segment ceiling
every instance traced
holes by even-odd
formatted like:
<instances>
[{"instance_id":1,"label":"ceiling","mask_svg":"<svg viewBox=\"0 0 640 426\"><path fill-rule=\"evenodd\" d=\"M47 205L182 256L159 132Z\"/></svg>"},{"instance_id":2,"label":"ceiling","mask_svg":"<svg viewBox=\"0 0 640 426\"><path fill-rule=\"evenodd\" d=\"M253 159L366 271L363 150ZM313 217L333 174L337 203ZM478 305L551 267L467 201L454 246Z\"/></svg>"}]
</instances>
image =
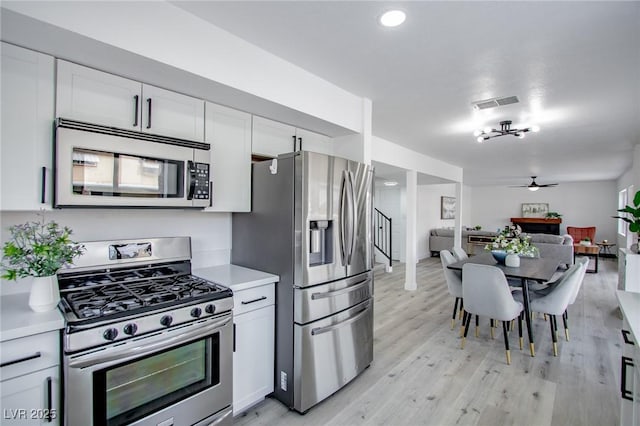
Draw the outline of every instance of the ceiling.
<instances>
[{"instance_id":1,"label":"ceiling","mask_svg":"<svg viewBox=\"0 0 640 426\"><path fill-rule=\"evenodd\" d=\"M537 175L539 184L572 181L614 180L631 166L631 151L640 141L640 1L541 2L431 1L392 2L388 1L174 1L177 6L359 96L373 100L373 135L463 168L465 185L513 185L530 183L530 175ZM538 124L542 131L528 134L523 140L507 135L478 144L472 134L474 128L488 126L499 128L500 120L512 120L515 127ZM378 26L376 18L392 6L408 13L404 25L391 29ZM479 111L473 110L472 101L512 95L518 96L520 103Z\"/></svg>"}]
</instances>

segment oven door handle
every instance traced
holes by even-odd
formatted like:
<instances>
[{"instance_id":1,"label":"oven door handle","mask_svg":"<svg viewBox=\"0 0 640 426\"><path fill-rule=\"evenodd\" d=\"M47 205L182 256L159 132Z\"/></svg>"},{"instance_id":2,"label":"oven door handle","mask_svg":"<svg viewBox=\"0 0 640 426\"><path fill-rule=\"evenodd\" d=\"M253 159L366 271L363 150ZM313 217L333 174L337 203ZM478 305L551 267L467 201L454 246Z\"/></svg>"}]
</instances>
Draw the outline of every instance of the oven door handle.
<instances>
[{"instance_id":1,"label":"oven door handle","mask_svg":"<svg viewBox=\"0 0 640 426\"><path fill-rule=\"evenodd\" d=\"M229 316L225 318L187 332L153 343L147 345L143 344L136 346L115 351L106 352L102 351L84 356L79 359L70 358L68 364L70 368L80 369L89 367L114 361L123 362L130 359L146 355L155 352L159 349L165 349L171 346L209 335L211 332L224 326L231 322L232 317Z\"/></svg>"}]
</instances>

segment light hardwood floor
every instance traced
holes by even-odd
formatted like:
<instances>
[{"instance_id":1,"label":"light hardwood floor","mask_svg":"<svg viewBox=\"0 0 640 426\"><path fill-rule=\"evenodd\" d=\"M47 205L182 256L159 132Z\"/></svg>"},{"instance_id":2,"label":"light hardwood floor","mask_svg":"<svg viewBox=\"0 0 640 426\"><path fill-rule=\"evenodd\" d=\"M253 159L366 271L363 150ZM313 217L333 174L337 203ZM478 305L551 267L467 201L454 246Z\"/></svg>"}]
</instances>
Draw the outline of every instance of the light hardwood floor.
<instances>
[{"instance_id":1,"label":"light hardwood floor","mask_svg":"<svg viewBox=\"0 0 640 426\"><path fill-rule=\"evenodd\" d=\"M404 265L396 264L392 273L377 272L375 277L374 358L370 368L338 392L303 415L290 411L277 400L269 398L234 419L234 425L538 425L617 425L619 421L619 385L621 342L621 321L615 294L617 282L617 261L601 258L599 274L587 274L576 303L569 308L570 341L566 341L559 321L559 356L553 357L548 323L541 316L534 319L534 334L536 338L536 357L530 357L527 348L518 351L517 329L510 333L512 364L506 365L501 327L496 329L495 340L490 339L488 319L481 319L480 337L475 338L471 327L464 351L460 349L459 328L449 329L454 299L448 295L439 258L429 258L418 263L418 291L403 290Z\"/></svg>"}]
</instances>

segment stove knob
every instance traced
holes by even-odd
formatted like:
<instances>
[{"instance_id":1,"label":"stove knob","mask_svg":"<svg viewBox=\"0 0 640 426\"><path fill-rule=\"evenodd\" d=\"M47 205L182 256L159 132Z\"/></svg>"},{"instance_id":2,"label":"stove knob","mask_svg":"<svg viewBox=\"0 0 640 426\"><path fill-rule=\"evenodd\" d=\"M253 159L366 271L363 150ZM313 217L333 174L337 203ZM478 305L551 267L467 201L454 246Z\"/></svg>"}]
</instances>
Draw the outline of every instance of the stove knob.
<instances>
[{"instance_id":1,"label":"stove knob","mask_svg":"<svg viewBox=\"0 0 640 426\"><path fill-rule=\"evenodd\" d=\"M164 315L160 320L160 324L166 327L169 327L171 324L173 320L173 318L169 315Z\"/></svg>"},{"instance_id":2,"label":"stove knob","mask_svg":"<svg viewBox=\"0 0 640 426\"><path fill-rule=\"evenodd\" d=\"M202 312L202 311L200 308L196 307L191 310L190 315L195 318L199 318L201 316Z\"/></svg>"},{"instance_id":3,"label":"stove knob","mask_svg":"<svg viewBox=\"0 0 640 426\"><path fill-rule=\"evenodd\" d=\"M205 307L205 311L209 314L213 314L215 311L215 305L211 304L209 304Z\"/></svg>"},{"instance_id":4,"label":"stove knob","mask_svg":"<svg viewBox=\"0 0 640 426\"><path fill-rule=\"evenodd\" d=\"M126 324L123 329L124 333L131 336L135 334L137 331L137 325L133 323L128 323L130 324Z\"/></svg>"},{"instance_id":5,"label":"stove knob","mask_svg":"<svg viewBox=\"0 0 640 426\"><path fill-rule=\"evenodd\" d=\"M118 334L118 330L114 328L107 328L103 333L103 335L104 339L112 341L116 338Z\"/></svg>"}]
</instances>

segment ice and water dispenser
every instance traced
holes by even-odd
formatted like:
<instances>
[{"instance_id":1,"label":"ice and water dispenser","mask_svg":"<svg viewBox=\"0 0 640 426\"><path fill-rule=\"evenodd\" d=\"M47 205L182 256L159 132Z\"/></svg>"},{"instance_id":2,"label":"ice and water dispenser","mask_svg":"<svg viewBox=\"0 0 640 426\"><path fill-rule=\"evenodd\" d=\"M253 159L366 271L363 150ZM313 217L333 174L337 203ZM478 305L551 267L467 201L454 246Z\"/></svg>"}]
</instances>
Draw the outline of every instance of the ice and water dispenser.
<instances>
[{"instance_id":1,"label":"ice and water dispenser","mask_svg":"<svg viewBox=\"0 0 640 426\"><path fill-rule=\"evenodd\" d=\"M333 223L329 220L320 220L316 221L310 221L309 226L309 250L308 257L310 266L320 265L333 263Z\"/></svg>"}]
</instances>

